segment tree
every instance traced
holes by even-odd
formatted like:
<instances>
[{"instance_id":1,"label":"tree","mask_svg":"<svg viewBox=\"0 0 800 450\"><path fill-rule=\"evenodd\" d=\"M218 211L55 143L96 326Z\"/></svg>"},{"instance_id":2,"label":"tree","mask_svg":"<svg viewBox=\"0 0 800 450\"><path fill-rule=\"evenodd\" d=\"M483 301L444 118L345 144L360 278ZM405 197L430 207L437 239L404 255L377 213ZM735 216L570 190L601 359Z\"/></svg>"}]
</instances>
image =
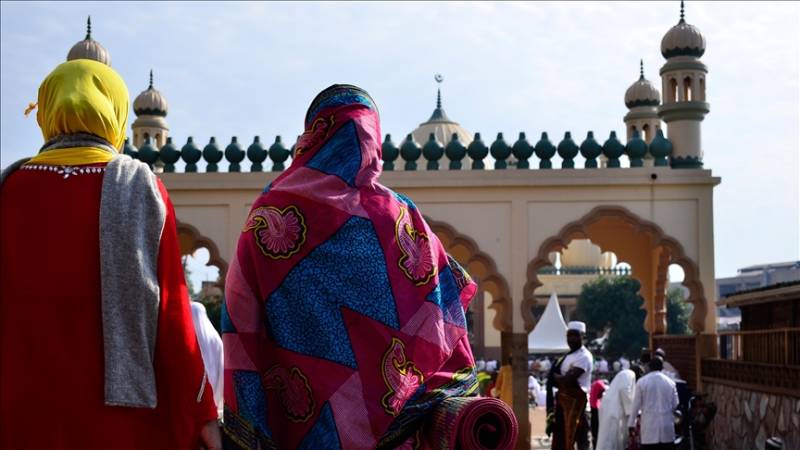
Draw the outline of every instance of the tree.
<instances>
[{"instance_id":1,"label":"tree","mask_svg":"<svg viewBox=\"0 0 800 450\"><path fill-rule=\"evenodd\" d=\"M627 276L618 277L601 277L584 285L578 298L576 314L577 318L587 324L587 340L591 340L609 330L608 339L605 352L608 357L615 359L623 355L630 359L638 358L641 348L648 346L648 336L643 326L646 313L642 308L643 299L637 294L641 284L636 280Z\"/></svg>"},{"instance_id":2,"label":"tree","mask_svg":"<svg viewBox=\"0 0 800 450\"><path fill-rule=\"evenodd\" d=\"M644 328L644 321L646 313L642 308L643 300L638 294L640 283L627 275L613 278L602 277L585 284L577 300L576 317L587 324L587 340L591 340L609 330L605 354L614 359L623 355L630 359L639 357L641 348L648 346L648 335ZM671 335L690 334L688 323L690 312L690 306L684 301L682 291L678 288L673 288L666 293L667 313L667 333Z\"/></svg>"},{"instance_id":3,"label":"tree","mask_svg":"<svg viewBox=\"0 0 800 450\"><path fill-rule=\"evenodd\" d=\"M685 301L681 289L677 288L672 288L666 293L667 307L667 333L671 335L683 335L690 334L690 330L688 325L690 313L690 306Z\"/></svg>"}]
</instances>

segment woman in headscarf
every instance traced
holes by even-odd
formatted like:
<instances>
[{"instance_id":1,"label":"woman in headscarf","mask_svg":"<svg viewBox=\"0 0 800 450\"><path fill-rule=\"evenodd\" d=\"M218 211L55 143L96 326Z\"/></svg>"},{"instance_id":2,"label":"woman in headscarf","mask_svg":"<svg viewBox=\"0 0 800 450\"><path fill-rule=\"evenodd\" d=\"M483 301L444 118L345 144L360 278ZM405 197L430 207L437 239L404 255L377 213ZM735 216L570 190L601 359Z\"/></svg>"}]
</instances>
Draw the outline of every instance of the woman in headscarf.
<instances>
[{"instance_id":1,"label":"woman in headscarf","mask_svg":"<svg viewBox=\"0 0 800 450\"><path fill-rule=\"evenodd\" d=\"M291 167L269 185L255 201L242 230L238 248L227 275L226 302L222 322L225 351L225 437L232 448L331 449L391 448L418 445L419 431L435 407L448 398L475 395L478 385L468 339L464 311L477 289L474 281L445 251L413 202L380 184L381 158L379 115L373 99L364 91L351 85L335 85L319 93L310 106Z\"/></svg>"},{"instance_id":2,"label":"woman in headscarf","mask_svg":"<svg viewBox=\"0 0 800 450\"><path fill-rule=\"evenodd\" d=\"M0 415L3 419L0 449L176 449L219 448L220 442L214 403L195 336L181 264L173 209L164 187L147 166L118 153L124 142L129 99L127 88L119 75L103 63L82 59L62 63L50 73L39 88L37 118L45 143L38 155L7 167L0 179L0 240Z\"/></svg>"},{"instance_id":3,"label":"woman in headscarf","mask_svg":"<svg viewBox=\"0 0 800 450\"><path fill-rule=\"evenodd\" d=\"M599 426L595 448L602 450L625 450L627 444L628 436L627 427L628 419L631 414L636 381L636 375L632 370L626 369L617 373L604 394L599 410Z\"/></svg>"}]
</instances>

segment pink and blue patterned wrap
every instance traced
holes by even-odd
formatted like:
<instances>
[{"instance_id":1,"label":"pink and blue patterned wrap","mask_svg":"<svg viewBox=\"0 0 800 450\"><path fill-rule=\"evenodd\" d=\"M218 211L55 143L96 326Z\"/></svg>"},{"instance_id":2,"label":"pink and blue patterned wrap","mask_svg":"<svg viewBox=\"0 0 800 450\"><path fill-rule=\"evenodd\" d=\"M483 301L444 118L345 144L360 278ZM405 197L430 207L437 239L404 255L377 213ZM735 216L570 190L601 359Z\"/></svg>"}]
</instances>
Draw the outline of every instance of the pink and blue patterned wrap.
<instances>
[{"instance_id":1,"label":"pink and blue patterned wrap","mask_svg":"<svg viewBox=\"0 0 800 450\"><path fill-rule=\"evenodd\" d=\"M465 309L478 288L463 268L449 256L412 201L380 184L381 145L378 109L368 94L355 86L335 85L319 94L311 106L290 168L283 173L256 199L241 232L238 248L227 273L222 325L225 354L225 448L350 449L414 447L422 424L445 398L475 395L477 381L466 329Z\"/></svg>"}]
</instances>

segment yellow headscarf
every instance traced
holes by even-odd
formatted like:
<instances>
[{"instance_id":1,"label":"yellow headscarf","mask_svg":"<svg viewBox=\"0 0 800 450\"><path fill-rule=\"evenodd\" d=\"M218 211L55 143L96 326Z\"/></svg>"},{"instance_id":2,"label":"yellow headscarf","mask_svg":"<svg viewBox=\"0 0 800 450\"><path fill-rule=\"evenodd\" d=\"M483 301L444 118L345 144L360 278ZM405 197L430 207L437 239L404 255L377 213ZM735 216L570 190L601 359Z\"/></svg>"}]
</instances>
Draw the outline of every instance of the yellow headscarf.
<instances>
[{"instance_id":1,"label":"yellow headscarf","mask_svg":"<svg viewBox=\"0 0 800 450\"><path fill-rule=\"evenodd\" d=\"M121 149L125 140L129 103L129 93L123 80L111 67L96 61L85 59L79 59L62 63L47 76L39 88L37 120L46 142L58 136L82 133L87 133L103 138L116 148Z\"/></svg>"}]
</instances>

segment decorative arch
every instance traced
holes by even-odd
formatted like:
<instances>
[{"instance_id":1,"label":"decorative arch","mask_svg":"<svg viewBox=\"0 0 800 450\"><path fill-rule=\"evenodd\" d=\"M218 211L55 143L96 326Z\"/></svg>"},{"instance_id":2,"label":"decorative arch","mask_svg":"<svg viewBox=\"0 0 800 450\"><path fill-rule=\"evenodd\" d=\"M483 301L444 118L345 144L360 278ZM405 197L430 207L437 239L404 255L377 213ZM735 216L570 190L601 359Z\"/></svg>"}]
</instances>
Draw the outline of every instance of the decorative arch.
<instances>
[{"instance_id":1,"label":"decorative arch","mask_svg":"<svg viewBox=\"0 0 800 450\"><path fill-rule=\"evenodd\" d=\"M689 291L689 297L685 300L694 306L690 319L690 328L697 334L704 330L705 317L707 313L707 304L697 264L687 256L681 244L675 239L665 234L661 227L654 223L643 219L622 206L598 206L578 220L569 223L562 228L557 235L548 239L541 245L535 258L529 262L527 269L527 281L523 290L524 298L520 306L527 333L532 330L536 321L531 311L536 301L534 294L535 289L544 284L538 280L538 270L551 264L547 256L552 252L564 250L573 239L592 239L587 227L603 219L615 219L632 228L637 235L644 233L650 235L652 248L661 247L668 257L662 264L678 264L684 271L685 276L683 284ZM660 307L654 299L652 311L648 311L648 320L651 314L660 314ZM656 287L664 285L662 280L653 280ZM614 251L614 248L604 248L600 251Z\"/></svg>"},{"instance_id":2,"label":"decorative arch","mask_svg":"<svg viewBox=\"0 0 800 450\"><path fill-rule=\"evenodd\" d=\"M197 228L187 223L176 221L176 226L180 247L181 255L186 255L191 254L201 248L206 248L209 252L209 260L206 266L215 266L219 268L220 274L219 286L223 286L225 282L225 276L227 272L228 264L220 255L219 249L214 241L209 238L202 235Z\"/></svg>"},{"instance_id":3,"label":"decorative arch","mask_svg":"<svg viewBox=\"0 0 800 450\"><path fill-rule=\"evenodd\" d=\"M498 271L495 263L491 256L480 250L476 242L469 237L456 231L451 225L425 217L426 221L442 243L446 251L458 261L468 272L474 278L479 280L481 289L490 293L492 297L492 302L488 307L495 310L495 315L492 323L495 329L508 332L512 332L512 304L508 282Z\"/></svg>"},{"instance_id":4,"label":"decorative arch","mask_svg":"<svg viewBox=\"0 0 800 450\"><path fill-rule=\"evenodd\" d=\"M693 91L692 80L692 76L686 75L683 80L683 101L691 101L695 100L695 94Z\"/></svg>"},{"instance_id":5,"label":"decorative arch","mask_svg":"<svg viewBox=\"0 0 800 450\"><path fill-rule=\"evenodd\" d=\"M677 95L678 89L678 85L677 80L673 77L674 78L670 78L668 84L669 84L669 88L668 92L669 96L669 101L674 102L678 101L678 97Z\"/></svg>"}]
</instances>

